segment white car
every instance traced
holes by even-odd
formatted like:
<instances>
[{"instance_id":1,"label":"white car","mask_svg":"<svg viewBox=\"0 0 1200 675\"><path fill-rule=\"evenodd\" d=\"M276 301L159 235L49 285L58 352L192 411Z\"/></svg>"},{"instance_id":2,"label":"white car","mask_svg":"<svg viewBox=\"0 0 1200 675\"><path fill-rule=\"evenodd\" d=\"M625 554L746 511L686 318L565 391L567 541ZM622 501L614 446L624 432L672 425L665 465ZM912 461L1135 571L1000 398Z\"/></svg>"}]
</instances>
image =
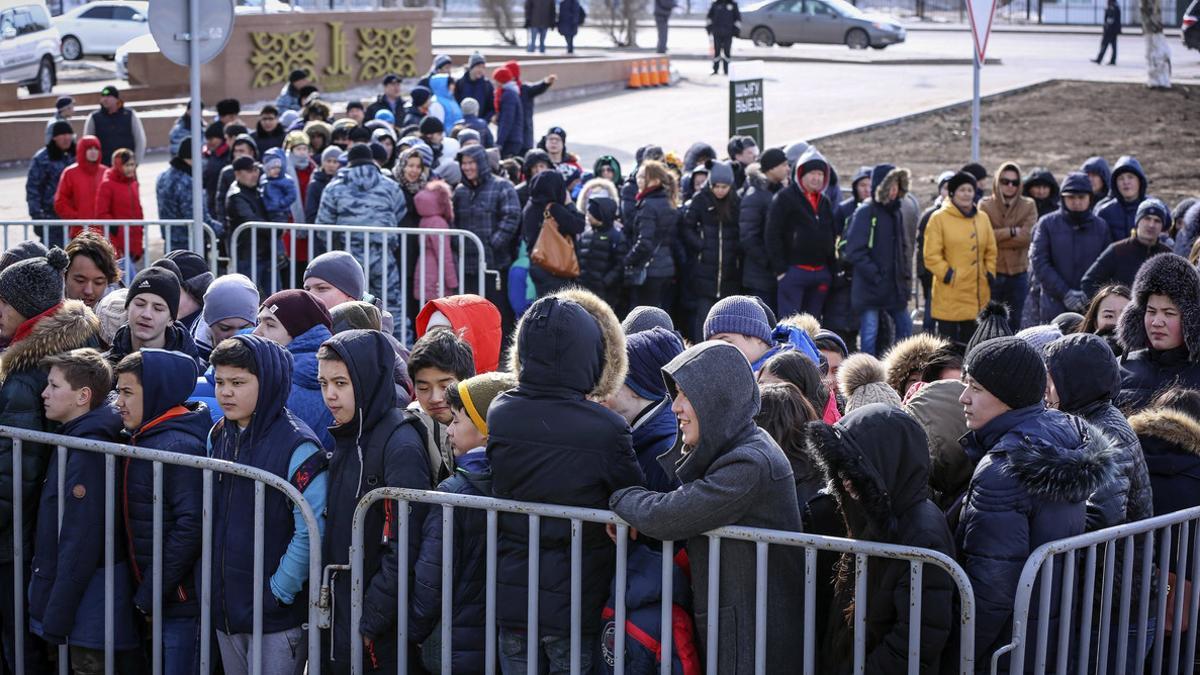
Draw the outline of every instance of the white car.
<instances>
[{"instance_id":1,"label":"white car","mask_svg":"<svg viewBox=\"0 0 1200 675\"><path fill-rule=\"evenodd\" d=\"M49 93L56 82L56 65L62 61L59 49L59 34L53 26L44 0L0 0L0 82L15 82L28 87L31 94Z\"/></svg>"},{"instance_id":2,"label":"white car","mask_svg":"<svg viewBox=\"0 0 1200 675\"><path fill-rule=\"evenodd\" d=\"M62 37L61 52L64 59L74 61L89 55L112 56L120 46L132 39L150 33L147 21L149 3L142 1L124 1L102 0L80 6L53 20Z\"/></svg>"}]
</instances>

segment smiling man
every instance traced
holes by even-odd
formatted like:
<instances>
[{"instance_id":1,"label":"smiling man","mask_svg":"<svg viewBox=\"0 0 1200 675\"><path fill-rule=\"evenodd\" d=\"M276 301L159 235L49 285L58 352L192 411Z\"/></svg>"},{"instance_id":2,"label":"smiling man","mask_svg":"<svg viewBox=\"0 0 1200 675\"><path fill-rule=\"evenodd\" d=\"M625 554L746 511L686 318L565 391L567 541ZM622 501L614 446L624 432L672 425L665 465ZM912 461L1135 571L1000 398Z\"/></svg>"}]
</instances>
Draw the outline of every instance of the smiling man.
<instances>
[{"instance_id":1,"label":"smiling man","mask_svg":"<svg viewBox=\"0 0 1200 675\"><path fill-rule=\"evenodd\" d=\"M162 349L184 353L200 363L196 345L188 331L175 319L178 312L181 289L178 278L173 272L161 267L150 267L139 272L130 285L126 299L127 323L117 331L107 357L114 366L128 354L146 348Z\"/></svg>"}]
</instances>

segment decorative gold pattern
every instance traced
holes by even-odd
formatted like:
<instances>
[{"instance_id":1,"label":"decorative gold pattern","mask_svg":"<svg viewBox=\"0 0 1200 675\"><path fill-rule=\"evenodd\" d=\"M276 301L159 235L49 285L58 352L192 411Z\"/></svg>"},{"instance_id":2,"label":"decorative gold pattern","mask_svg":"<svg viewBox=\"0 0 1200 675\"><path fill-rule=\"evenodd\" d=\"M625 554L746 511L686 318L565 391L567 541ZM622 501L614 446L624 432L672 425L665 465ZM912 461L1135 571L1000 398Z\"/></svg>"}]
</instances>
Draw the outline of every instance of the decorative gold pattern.
<instances>
[{"instance_id":1,"label":"decorative gold pattern","mask_svg":"<svg viewBox=\"0 0 1200 675\"><path fill-rule=\"evenodd\" d=\"M249 62L255 71L251 86L257 88L286 82L289 73L293 70L303 68L312 73L316 73L315 29L308 29L285 33L275 33L254 31L250 33L254 48Z\"/></svg>"},{"instance_id":2,"label":"decorative gold pattern","mask_svg":"<svg viewBox=\"0 0 1200 675\"><path fill-rule=\"evenodd\" d=\"M359 44L356 54L362 64L358 77L359 80L373 80L390 73L405 77L417 76L415 61L416 49L413 43L415 31L412 26L404 26L393 29L358 28Z\"/></svg>"}]
</instances>

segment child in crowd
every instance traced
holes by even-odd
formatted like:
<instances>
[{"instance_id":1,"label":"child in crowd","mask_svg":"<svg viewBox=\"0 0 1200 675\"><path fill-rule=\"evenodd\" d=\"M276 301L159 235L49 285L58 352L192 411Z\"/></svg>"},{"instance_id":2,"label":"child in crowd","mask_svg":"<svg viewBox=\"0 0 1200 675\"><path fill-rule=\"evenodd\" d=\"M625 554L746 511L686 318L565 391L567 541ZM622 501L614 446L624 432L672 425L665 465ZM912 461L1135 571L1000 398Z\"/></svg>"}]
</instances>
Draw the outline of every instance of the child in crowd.
<instances>
[{"instance_id":1,"label":"child in crowd","mask_svg":"<svg viewBox=\"0 0 1200 675\"><path fill-rule=\"evenodd\" d=\"M420 257L415 264L413 283L413 297L421 301L453 295L458 289L459 284L454 251L447 238L431 235L425 238L423 249L418 248ZM435 180L430 182L414 196L413 201L420 218L419 224L421 228L446 230L453 227L454 213L451 201L451 189L445 181Z\"/></svg>"},{"instance_id":2,"label":"child in crowd","mask_svg":"<svg viewBox=\"0 0 1200 675\"><path fill-rule=\"evenodd\" d=\"M580 193L579 210L585 213L589 227L580 237L578 247L578 257L580 264L580 283L614 307L619 304L624 258L629 250L624 235L615 226L619 208L617 188L610 181L603 179L593 179L585 184Z\"/></svg>"},{"instance_id":3,"label":"child in crowd","mask_svg":"<svg viewBox=\"0 0 1200 675\"><path fill-rule=\"evenodd\" d=\"M414 346L408 362L408 372L415 388L416 400L408 409L420 418L427 432L427 448L430 458L431 472L436 481L440 482L449 476L455 465L447 437L447 428L453 418L445 393L456 384L475 375L475 365L471 345L450 328L436 328L425 334Z\"/></svg>"},{"instance_id":4,"label":"child in crowd","mask_svg":"<svg viewBox=\"0 0 1200 675\"><path fill-rule=\"evenodd\" d=\"M264 171L262 190L262 197L270 222L286 223L291 221L292 204L296 203L299 198L299 191L295 180L287 172L288 161L285 151L279 148L273 148L264 153L263 165Z\"/></svg>"}]
</instances>

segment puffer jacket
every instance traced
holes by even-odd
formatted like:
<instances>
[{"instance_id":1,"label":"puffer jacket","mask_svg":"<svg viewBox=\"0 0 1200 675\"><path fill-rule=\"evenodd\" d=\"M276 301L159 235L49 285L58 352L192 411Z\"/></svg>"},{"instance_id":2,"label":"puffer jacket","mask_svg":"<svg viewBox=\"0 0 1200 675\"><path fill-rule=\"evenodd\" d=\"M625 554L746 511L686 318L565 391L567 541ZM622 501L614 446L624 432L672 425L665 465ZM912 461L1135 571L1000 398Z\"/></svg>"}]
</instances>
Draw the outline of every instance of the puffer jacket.
<instances>
[{"instance_id":1,"label":"puffer jacket","mask_svg":"<svg viewBox=\"0 0 1200 675\"><path fill-rule=\"evenodd\" d=\"M931 497L943 511L948 510L965 491L969 483L974 467L959 441L967 432L961 404L958 400L966 386L960 380L940 380L926 384L905 400L903 409L920 424L927 435L931 460L929 484L933 493Z\"/></svg>"},{"instance_id":2,"label":"puffer jacket","mask_svg":"<svg viewBox=\"0 0 1200 675\"><path fill-rule=\"evenodd\" d=\"M746 187L743 193L739 215L739 242L742 253L743 286L773 296L777 287L776 275L772 271L765 235L768 212L774 198L784 186L780 183L770 183L762 173L758 164L752 164L746 172Z\"/></svg>"},{"instance_id":3,"label":"puffer jacket","mask_svg":"<svg viewBox=\"0 0 1200 675\"><path fill-rule=\"evenodd\" d=\"M1040 286L1039 323L1048 323L1067 309L1063 303L1063 295L1072 290L1082 290L1082 276L1112 241L1110 230L1104 222L1089 211L1071 213L1064 204L1058 211L1042 217L1035 228L1030 256L1036 278Z\"/></svg>"},{"instance_id":4,"label":"puffer jacket","mask_svg":"<svg viewBox=\"0 0 1200 675\"><path fill-rule=\"evenodd\" d=\"M626 361L623 331L609 307L588 291L569 289L541 298L530 307L516 328L511 366L519 385L496 398L488 411L489 440L486 452L493 470L493 492L497 498L604 509L613 491L644 482L633 451L630 430L624 419L593 401L613 393L624 381ZM572 526L564 520L543 519L540 530L539 636L565 636L570 634ZM529 520L521 514L501 514L497 572L497 620L507 630L522 630L527 624ZM600 631L600 614L610 589L614 562L613 545L600 525L584 523L582 535L582 634L595 635Z\"/></svg>"},{"instance_id":5,"label":"puffer jacket","mask_svg":"<svg viewBox=\"0 0 1200 675\"><path fill-rule=\"evenodd\" d=\"M670 278L676 273L675 265L671 252L676 236L679 214L662 188L656 188L644 193L639 193L636 200L635 215L632 224L626 221L625 226L630 231L626 234L629 250L623 265L636 271L646 266L648 278Z\"/></svg>"},{"instance_id":6,"label":"puffer jacket","mask_svg":"<svg viewBox=\"0 0 1200 675\"><path fill-rule=\"evenodd\" d=\"M662 603L663 587L662 582L663 556L661 548L635 542L629 546L625 596L626 622L625 652L622 656L626 673L649 675L660 672L663 655ZM677 545L672 564L671 651L672 673L701 673L702 660L697 648L696 636L690 610L692 606L688 556L685 548ZM614 673L616 660L615 645L604 639L600 644L603 660L596 672ZM604 635L615 635L615 583L613 591L603 611Z\"/></svg>"},{"instance_id":7,"label":"puffer jacket","mask_svg":"<svg viewBox=\"0 0 1200 675\"><path fill-rule=\"evenodd\" d=\"M809 147L797 162L792 184L776 193L769 208L765 228L766 247L772 273L777 277L793 266L833 266L835 255L836 228L832 204L823 192L831 179L830 165L814 147ZM815 210L801 186L803 165L814 162L824 164L825 181Z\"/></svg>"},{"instance_id":8,"label":"puffer jacket","mask_svg":"<svg viewBox=\"0 0 1200 675\"><path fill-rule=\"evenodd\" d=\"M494 101L494 86L491 80L485 75L477 79L471 78L469 67L456 82L454 90L454 96L460 105L465 98L474 98L479 105L478 119L488 120L495 114Z\"/></svg>"},{"instance_id":9,"label":"puffer jacket","mask_svg":"<svg viewBox=\"0 0 1200 675\"><path fill-rule=\"evenodd\" d=\"M906 306L908 296L907 281L910 275L904 259L905 239L900 211L900 198L889 203L886 199L892 185L898 185L900 197L906 194L910 183L910 175L907 169L899 169L889 164L881 164L874 168L872 174L872 198L857 209L845 237L844 260L854 267L851 288L851 304L858 314L868 309L888 309Z\"/></svg>"},{"instance_id":10,"label":"puffer jacket","mask_svg":"<svg viewBox=\"0 0 1200 675\"><path fill-rule=\"evenodd\" d=\"M1144 454L1152 489L1154 513L1165 514L1200 505L1200 421L1182 411L1164 408L1142 411L1129 418L1129 425L1137 435Z\"/></svg>"},{"instance_id":11,"label":"puffer jacket","mask_svg":"<svg viewBox=\"0 0 1200 675\"><path fill-rule=\"evenodd\" d=\"M486 512L478 509L456 509L453 515L452 582L453 586L451 626L452 673L484 673L486 561L487 531ZM448 562L443 557L443 527L441 506L431 506L422 529L420 549L415 565L413 591L410 603L410 628L414 642L422 643L440 629L442 602L442 566ZM458 465L454 474L438 485L437 492L483 496L491 496L491 475L484 448L479 448L457 458Z\"/></svg>"},{"instance_id":12,"label":"puffer jacket","mask_svg":"<svg viewBox=\"0 0 1200 675\"><path fill-rule=\"evenodd\" d=\"M499 96L495 97L495 104L498 104L495 143L501 150L501 156L505 158L521 155L525 147L524 122L524 106L520 89L514 81L500 85Z\"/></svg>"},{"instance_id":13,"label":"puffer jacket","mask_svg":"<svg viewBox=\"0 0 1200 675\"><path fill-rule=\"evenodd\" d=\"M55 198L60 181L65 170L76 161L76 149L74 145L62 152L51 140L33 156L28 172L25 186L27 207L30 218L36 220L51 220L59 218L55 210Z\"/></svg>"},{"instance_id":14,"label":"puffer jacket","mask_svg":"<svg viewBox=\"0 0 1200 675\"><path fill-rule=\"evenodd\" d=\"M679 230L682 241L689 257L695 261L691 269L690 291L696 297L721 298L740 293L741 289L741 277L738 250L739 238L738 223L740 200L731 189L724 200L718 200L707 184L692 199L687 206Z\"/></svg>"},{"instance_id":15,"label":"puffer jacket","mask_svg":"<svg viewBox=\"0 0 1200 675\"><path fill-rule=\"evenodd\" d=\"M615 303L617 295L617 288L623 271L622 264L629 249L623 232L611 225L592 225L578 238L577 253L580 269L579 283L589 290L604 298L611 305Z\"/></svg>"},{"instance_id":16,"label":"puffer jacket","mask_svg":"<svg viewBox=\"0 0 1200 675\"><path fill-rule=\"evenodd\" d=\"M1034 200L1018 193L1008 204L1000 195L999 175L1006 171L1014 171L1020 176L1020 167L1012 162L1005 162L996 172L996 176L993 182L993 193L979 201L978 208L989 217L998 251L995 274L1017 275L1027 272L1029 263L1028 257L1033 227L1038 218L1038 210Z\"/></svg>"},{"instance_id":17,"label":"puffer jacket","mask_svg":"<svg viewBox=\"0 0 1200 675\"><path fill-rule=\"evenodd\" d=\"M423 300L451 295L460 287L455 252L449 242L435 234L425 237L423 255L417 258L413 275L413 299ZM449 229L453 227L454 214L452 203L451 189L447 183L439 180L430 182L413 197L413 208L420 219L417 226L430 229Z\"/></svg>"},{"instance_id":18,"label":"puffer jacket","mask_svg":"<svg viewBox=\"0 0 1200 675\"><path fill-rule=\"evenodd\" d=\"M978 462L964 497L955 537L959 561L976 591L976 664L990 664L991 655L1011 639L1013 602L1024 563L1034 549L1045 543L1083 533L1086 528L1086 498L1114 478L1118 453L1106 435L1082 421L1055 410L1047 410L1041 402L1033 406L1008 411L964 438L964 445L971 459ZM1036 635L1041 621L1049 621L1049 635L1058 635L1058 603L1045 618L1032 611L1026 635ZM1051 663L1056 659L1057 642L1051 639L1046 655ZM1002 672L1022 672L1025 666L1011 666L1001 659ZM1060 580L1056 579L1051 597L1059 597ZM1028 662L1032 662L1034 650L1027 650Z\"/></svg>"},{"instance_id":19,"label":"puffer jacket","mask_svg":"<svg viewBox=\"0 0 1200 675\"><path fill-rule=\"evenodd\" d=\"M322 344L333 336L325 325L318 323L303 333L294 337L285 348L293 356L293 369L291 389L286 402L286 408L311 428L327 451L333 451L334 441L328 430L334 423L332 415L325 404L318 379L318 365L316 355Z\"/></svg>"},{"instance_id":20,"label":"puffer jacket","mask_svg":"<svg viewBox=\"0 0 1200 675\"><path fill-rule=\"evenodd\" d=\"M15 340L0 354L0 425L38 431L47 431L51 428L45 417L41 394L46 387L48 370L42 366L42 360L46 357L82 347L97 347L99 343L99 320L81 301L66 300L41 315L28 319L17 332L23 335ZM23 509L22 533L25 551L31 551L37 510L38 496L45 477L51 450L42 444L27 442L22 444L21 469L21 485L14 486L13 477L12 438L0 438L0 562L9 563L13 558L13 503L14 487L19 488Z\"/></svg>"},{"instance_id":21,"label":"puffer jacket","mask_svg":"<svg viewBox=\"0 0 1200 675\"><path fill-rule=\"evenodd\" d=\"M102 650L104 646L104 616L105 538L96 534L104 532L105 494L105 455L69 448L62 483L69 492L62 501L62 522L70 525L59 529L59 478L57 462L51 467L41 493L40 510L28 589L30 631L53 644L65 644ZM134 591L124 541L124 529L119 520L111 535L114 539L114 648L131 649L137 646L138 638L131 601ZM61 426L57 433L81 439L118 442L122 421L112 406L102 404L95 409Z\"/></svg>"},{"instance_id":22,"label":"puffer jacket","mask_svg":"<svg viewBox=\"0 0 1200 675\"><path fill-rule=\"evenodd\" d=\"M100 220L141 220L143 216L137 177L127 177L123 172L124 162L115 157L113 165L104 172L104 176L96 192L95 217ZM136 228L116 229L110 233L109 238L119 257L127 255L139 260L143 254L143 244L144 228Z\"/></svg>"},{"instance_id":23,"label":"puffer jacket","mask_svg":"<svg viewBox=\"0 0 1200 675\"><path fill-rule=\"evenodd\" d=\"M973 206L974 213L968 216L948 199L930 219L926 228L924 242L924 260L926 268L933 274L931 316L937 321L971 321L990 300L990 281L996 273L998 249L992 226L987 213Z\"/></svg>"},{"instance_id":24,"label":"puffer jacket","mask_svg":"<svg viewBox=\"0 0 1200 675\"><path fill-rule=\"evenodd\" d=\"M521 224L521 209L515 188L509 181L490 172L485 149L479 146L471 146L462 150L461 155L473 159L479 169L479 176L473 183L465 179L456 187L452 198L457 228L472 232L479 237L483 245L487 268L493 270L506 270L516 258L518 236ZM469 251L466 257L465 269L460 271L468 280L477 274L479 261L474 253Z\"/></svg>"},{"instance_id":25,"label":"puffer jacket","mask_svg":"<svg viewBox=\"0 0 1200 675\"><path fill-rule=\"evenodd\" d=\"M855 539L926 548L954 556L954 542L941 510L929 499L930 460L925 435L920 425L903 411L884 404L873 404L856 409L831 427L817 423L809 426L805 450L826 477L850 530L844 535ZM926 570L920 589L911 588L908 562L878 559L869 562L867 597L873 600L865 609L866 640L865 657L867 673L897 673L906 671L908 651L895 648L908 643L910 597L915 593L923 599L920 620L920 672L935 673L956 621L954 614L954 584L945 572L932 567ZM824 673L850 673L853 660L853 627L856 578L852 554L845 554L834 578L833 604L825 618L828 623L822 653ZM853 497L843 487L847 482L854 488Z\"/></svg>"},{"instance_id":26,"label":"puffer jacket","mask_svg":"<svg viewBox=\"0 0 1200 675\"><path fill-rule=\"evenodd\" d=\"M1127 287L1131 286L1139 269L1152 256L1172 252L1172 249L1157 239L1150 247L1142 243L1135 234L1120 241L1110 244L1087 270L1082 279L1081 288L1088 297L1093 297L1105 286L1118 283Z\"/></svg>"},{"instance_id":27,"label":"puffer jacket","mask_svg":"<svg viewBox=\"0 0 1200 675\"><path fill-rule=\"evenodd\" d=\"M129 444L193 456L205 456L208 433L212 426L210 414L204 403L184 403L190 395L197 374L193 360L183 354L155 349L142 349L143 425L127 434ZM193 571L201 552L202 524L202 476L199 471L179 466L165 465L163 480L162 592L164 614L168 617L195 617L201 612ZM124 458L120 469L122 477L121 505L130 560L137 588L134 605L147 615L152 611L154 582L153 515L155 501L153 464L149 461Z\"/></svg>"},{"instance_id":28,"label":"puffer jacket","mask_svg":"<svg viewBox=\"0 0 1200 675\"><path fill-rule=\"evenodd\" d=\"M1122 156L1114 166L1107 182L1109 186L1108 197L1094 206L1094 213L1108 225L1111 233L1112 241L1120 241L1128 238L1136 227L1136 214L1138 207L1146 197L1148 181L1140 164L1136 158L1131 156ZM1139 189L1137 197L1131 200L1126 200L1117 189L1117 178L1124 173L1131 173L1139 180Z\"/></svg>"},{"instance_id":29,"label":"puffer jacket","mask_svg":"<svg viewBox=\"0 0 1200 675\"><path fill-rule=\"evenodd\" d=\"M194 359L198 368L206 368L205 364L200 360L198 349L190 333L180 321L174 321L165 328L165 350L182 353ZM105 356L114 368L124 357L133 352L132 339L128 324L124 324L119 328L114 336L112 344Z\"/></svg>"},{"instance_id":30,"label":"puffer jacket","mask_svg":"<svg viewBox=\"0 0 1200 675\"><path fill-rule=\"evenodd\" d=\"M1079 417L1103 432L1110 438L1118 452L1116 459L1118 471L1113 481L1101 487L1088 498L1088 531L1144 519L1154 515L1150 481L1141 447L1132 428L1112 402L1119 393L1121 382L1119 364L1104 339L1093 334L1072 334L1056 340L1045 348L1045 358L1048 372L1059 397L1059 409Z\"/></svg>"},{"instance_id":31,"label":"puffer jacket","mask_svg":"<svg viewBox=\"0 0 1200 675\"><path fill-rule=\"evenodd\" d=\"M106 170L99 160L90 163L86 158L87 150L91 148L100 150L100 140L94 136L83 136L76 145L75 154L75 163L62 172L54 197L54 212L59 218L71 220L76 219L89 219L95 217L96 195ZM73 231L70 236L74 237L77 231Z\"/></svg>"}]
</instances>

